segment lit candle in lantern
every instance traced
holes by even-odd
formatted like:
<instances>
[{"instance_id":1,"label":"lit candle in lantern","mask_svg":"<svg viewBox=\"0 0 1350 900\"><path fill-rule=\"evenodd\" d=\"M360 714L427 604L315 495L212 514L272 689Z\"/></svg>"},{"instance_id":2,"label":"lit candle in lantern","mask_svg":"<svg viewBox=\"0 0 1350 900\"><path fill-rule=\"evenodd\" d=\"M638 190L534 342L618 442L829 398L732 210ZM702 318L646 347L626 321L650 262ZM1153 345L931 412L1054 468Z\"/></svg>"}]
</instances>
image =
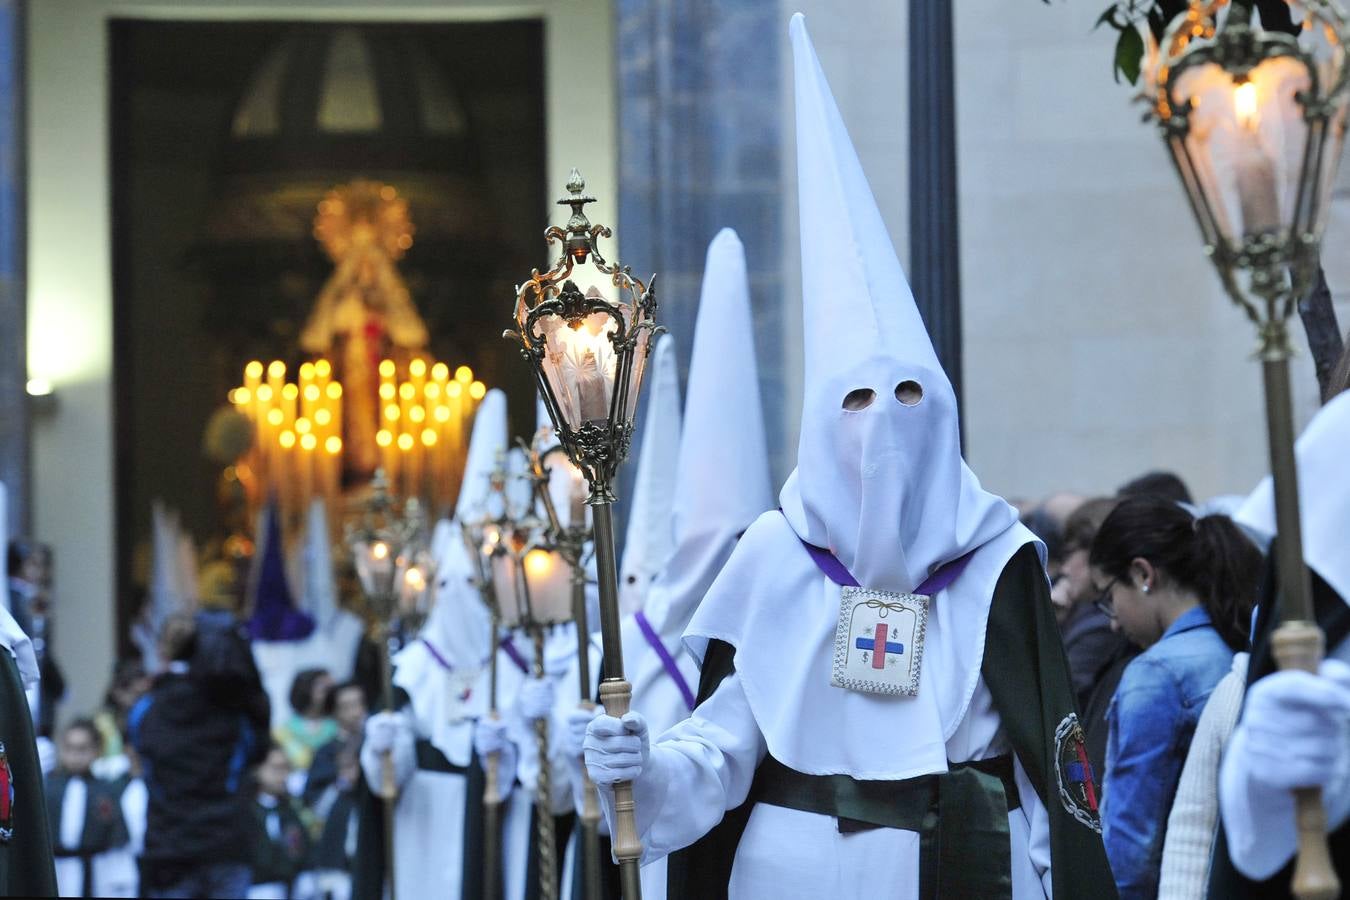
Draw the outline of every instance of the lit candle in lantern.
<instances>
[{"instance_id":1,"label":"lit candle in lantern","mask_svg":"<svg viewBox=\"0 0 1350 900\"><path fill-rule=\"evenodd\" d=\"M1263 148L1259 127L1259 100L1256 84L1249 80L1236 85L1233 94L1234 112L1237 123L1235 155L1237 188L1240 204L1243 231L1249 235L1275 230L1279 225L1279 209L1273 161Z\"/></svg>"}]
</instances>

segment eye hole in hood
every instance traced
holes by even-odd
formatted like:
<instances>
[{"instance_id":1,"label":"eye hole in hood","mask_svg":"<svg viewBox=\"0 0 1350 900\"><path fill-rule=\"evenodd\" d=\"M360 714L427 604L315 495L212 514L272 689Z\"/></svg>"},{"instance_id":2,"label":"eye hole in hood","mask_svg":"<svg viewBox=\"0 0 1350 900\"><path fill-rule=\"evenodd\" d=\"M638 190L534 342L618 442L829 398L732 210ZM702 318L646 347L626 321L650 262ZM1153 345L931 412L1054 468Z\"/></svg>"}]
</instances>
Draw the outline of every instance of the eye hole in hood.
<instances>
[{"instance_id":1,"label":"eye hole in hood","mask_svg":"<svg viewBox=\"0 0 1350 900\"><path fill-rule=\"evenodd\" d=\"M844 397L842 407L849 411L860 411L870 406L876 397L876 392L869 388L859 388L851 391Z\"/></svg>"},{"instance_id":2,"label":"eye hole in hood","mask_svg":"<svg viewBox=\"0 0 1350 900\"><path fill-rule=\"evenodd\" d=\"M923 398L923 387L915 380L904 380L897 384L894 392L897 400L904 406L916 406Z\"/></svg>"}]
</instances>

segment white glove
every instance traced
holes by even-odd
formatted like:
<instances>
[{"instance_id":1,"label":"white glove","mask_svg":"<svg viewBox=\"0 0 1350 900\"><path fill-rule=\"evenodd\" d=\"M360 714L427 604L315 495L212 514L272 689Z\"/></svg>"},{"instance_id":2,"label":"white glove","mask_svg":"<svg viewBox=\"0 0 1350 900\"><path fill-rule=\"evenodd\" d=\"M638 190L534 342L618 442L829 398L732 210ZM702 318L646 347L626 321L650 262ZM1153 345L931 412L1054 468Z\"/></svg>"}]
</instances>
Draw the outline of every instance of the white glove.
<instances>
[{"instance_id":1,"label":"white glove","mask_svg":"<svg viewBox=\"0 0 1350 900\"><path fill-rule=\"evenodd\" d=\"M630 711L620 719L605 715L598 715L589 723L583 744L586 766L592 781L598 785L611 785L617 782L636 780L641 774L650 754L648 728L645 720L640 713Z\"/></svg>"},{"instance_id":2,"label":"white glove","mask_svg":"<svg viewBox=\"0 0 1350 900\"><path fill-rule=\"evenodd\" d=\"M1316 675L1297 671L1281 671L1260 679L1250 689L1243 718L1246 740L1238 746L1245 755L1244 766L1253 781L1273 789L1288 790L1298 787L1326 787L1343 777L1350 762L1350 666L1337 660L1325 660Z\"/></svg>"},{"instance_id":3,"label":"white glove","mask_svg":"<svg viewBox=\"0 0 1350 900\"><path fill-rule=\"evenodd\" d=\"M477 720L474 735L474 748L481 761L485 764L487 759L493 754L497 754L498 780L499 791L503 799L509 795L515 782L518 756L516 747L507 734L507 724L504 719L485 716Z\"/></svg>"},{"instance_id":4,"label":"white glove","mask_svg":"<svg viewBox=\"0 0 1350 900\"><path fill-rule=\"evenodd\" d=\"M393 762L395 781L400 788L411 776L416 768L415 735L411 721L404 713L382 712L369 717L365 726L365 736L360 753L360 761L363 772L372 791L379 795L383 785L383 756L388 752Z\"/></svg>"},{"instance_id":5,"label":"white glove","mask_svg":"<svg viewBox=\"0 0 1350 900\"><path fill-rule=\"evenodd\" d=\"M521 715L528 721L550 717L555 701L554 685L549 678L531 678L526 680L520 688L518 702Z\"/></svg>"},{"instance_id":6,"label":"white glove","mask_svg":"<svg viewBox=\"0 0 1350 900\"><path fill-rule=\"evenodd\" d=\"M588 727L592 720L604 713L603 707L589 705L585 707L578 707L567 714L565 726L562 737L566 756L570 759L580 758L584 752L584 742Z\"/></svg>"}]
</instances>

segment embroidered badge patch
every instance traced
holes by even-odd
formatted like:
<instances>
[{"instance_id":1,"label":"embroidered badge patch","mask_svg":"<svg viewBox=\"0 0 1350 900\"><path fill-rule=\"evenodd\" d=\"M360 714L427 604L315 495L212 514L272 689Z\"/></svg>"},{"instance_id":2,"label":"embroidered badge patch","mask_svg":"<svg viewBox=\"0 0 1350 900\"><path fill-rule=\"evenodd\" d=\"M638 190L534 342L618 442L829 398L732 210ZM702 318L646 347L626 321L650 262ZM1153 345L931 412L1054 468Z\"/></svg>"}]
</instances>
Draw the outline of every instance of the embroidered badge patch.
<instances>
[{"instance_id":1,"label":"embroidered badge patch","mask_svg":"<svg viewBox=\"0 0 1350 900\"><path fill-rule=\"evenodd\" d=\"M15 797L12 772L3 742L0 742L0 842L8 843L13 837L13 812Z\"/></svg>"},{"instance_id":2,"label":"embroidered badge patch","mask_svg":"<svg viewBox=\"0 0 1350 900\"><path fill-rule=\"evenodd\" d=\"M832 686L868 693L915 696L918 690L929 597L921 594L906 594L855 587L842 587L841 604L836 633L834 661L831 682Z\"/></svg>"},{"instance_id":3,"label":"embroidered badge patch","mask_svg":"<svg viewBox=\"0 0 1350 900\"><path fill-rule=\"evenodd\" d=\"M1080 823L1100 833L1101 827L1096 779L1087 752L1084 733L1076 715L1071 713L1060 722L1055 734L1056 773L1060 798L1065 809Z\"/></svg>"}]
</instances>

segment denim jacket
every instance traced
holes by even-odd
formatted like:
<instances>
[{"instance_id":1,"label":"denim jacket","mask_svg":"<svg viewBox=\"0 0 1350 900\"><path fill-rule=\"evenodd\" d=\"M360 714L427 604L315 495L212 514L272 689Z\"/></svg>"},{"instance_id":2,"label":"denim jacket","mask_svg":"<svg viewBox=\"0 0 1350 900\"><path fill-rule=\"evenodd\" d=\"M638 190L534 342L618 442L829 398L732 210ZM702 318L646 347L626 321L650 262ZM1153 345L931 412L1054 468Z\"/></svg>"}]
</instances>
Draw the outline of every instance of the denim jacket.
<instances>
[{"instance_id":1,"label":"denim jacket","mask_svg":"<svg viewBox=\"0 0 1350 900\"><path fill-rule=\"evenodd\" d=\"M1156 897L1166 825L1184 761L1198 720L1206 702L1217 683L1230 670L1234 651L1220 638L1203 606L1197 606L1182 614L1154 645L1133 660L1126 668L1107 713L1109 728L1102 814L1103 838L1121 900L1141 900Z\"/></svg>"}]
</instances>

